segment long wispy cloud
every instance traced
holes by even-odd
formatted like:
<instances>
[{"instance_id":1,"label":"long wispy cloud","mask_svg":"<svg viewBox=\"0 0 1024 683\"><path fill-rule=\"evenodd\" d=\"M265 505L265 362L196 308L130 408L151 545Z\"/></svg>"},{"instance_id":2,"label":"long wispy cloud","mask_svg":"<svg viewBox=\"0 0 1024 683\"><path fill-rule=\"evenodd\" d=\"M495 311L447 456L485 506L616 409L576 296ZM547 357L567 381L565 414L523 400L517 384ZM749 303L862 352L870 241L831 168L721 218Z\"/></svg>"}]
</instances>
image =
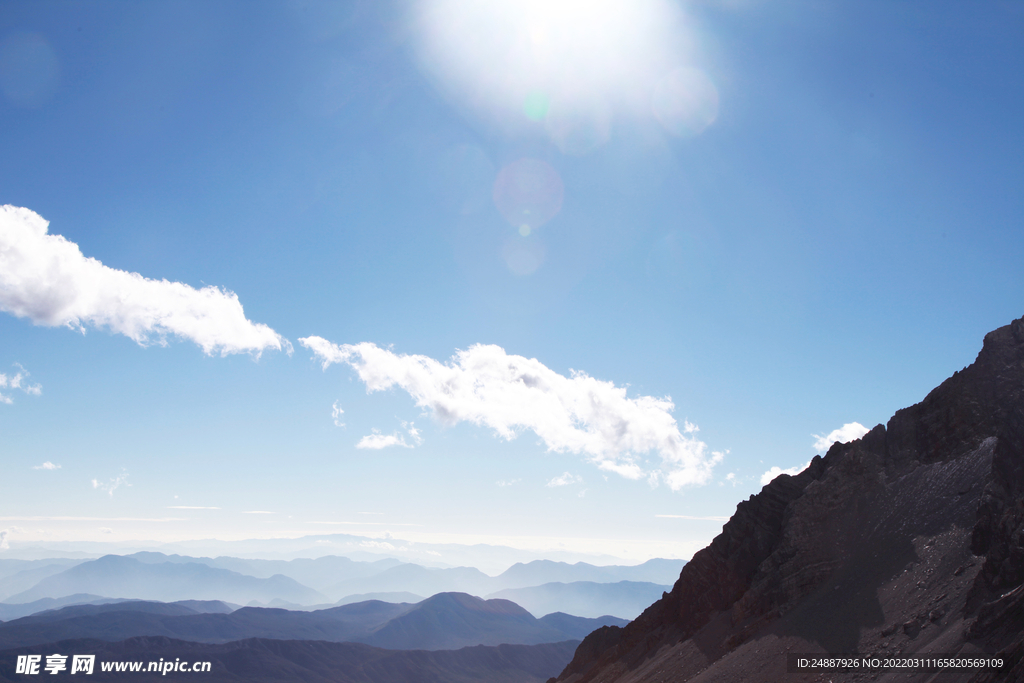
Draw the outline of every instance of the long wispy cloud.
<instances>
[{"instance_id":1,"label":"long wispy cloud","mask_svg":"<svg viewBox=\"0 0 1024 683\"><path fill-rule=\"evenodd\" d=\"M290 350L290 343L266 325L247 320L236 294L215 286L196 289L183 283L145 278L141 274L110 268L94 258L85 257L76 244L59 235L48 234L48 222L30 209L5 205L0 208L0 310L45 326L65 326L83 331L90 326L122 334L142 345L165 344L168 336L191 340L208 355L249 352L257 356L266 349Z\"/></svg>"},{"instance_id":2,"label":"long wispy cloud","mask_svg":"<svg viewBox=\"0 0 1024 683\"><path fill-rule=\"evenodd\" d=\"M476 345L459 352L446 364L422 355L401 355L369 343L338 345L315 335L298 341L315 353L325 369L335 362L353 367L370 392L381 391L396 386L409 393L417 405L428 410L441 423L450 425L465 421L493 429L502 439L514 439L524 428L534 431L551 451L580 453L600 468L633 479L664 480L672 490L709 481L713 469L725 454L709 452L706 445L694 436L698 427L684 421L682 430L671 413L675 407L670 399L647 396L628 398L626 388L573 371L567 378L534 359L511 355L495 345ZM642 456L654 452L659 460L656 466L647 465Z\"/></svg>"},{"instance_id":3,"label":"long wispy cloud","mask_svg":"<svg viewBox=\"0 0 1024 683\"><path fill-rule=\"evenodd\" d=\"M17 372L13 374L0 373L0 389L15 389L20 390L29 395L40 395L42 390L41 385L28 383L27 379L30 375L24 367L15 362L14 367L17 368ZM4 393L0 393L0 403L10 404L13 403L12 397ZM2 261L2 254L0 254L0 261Z\"/></svg>"}]
</instances>

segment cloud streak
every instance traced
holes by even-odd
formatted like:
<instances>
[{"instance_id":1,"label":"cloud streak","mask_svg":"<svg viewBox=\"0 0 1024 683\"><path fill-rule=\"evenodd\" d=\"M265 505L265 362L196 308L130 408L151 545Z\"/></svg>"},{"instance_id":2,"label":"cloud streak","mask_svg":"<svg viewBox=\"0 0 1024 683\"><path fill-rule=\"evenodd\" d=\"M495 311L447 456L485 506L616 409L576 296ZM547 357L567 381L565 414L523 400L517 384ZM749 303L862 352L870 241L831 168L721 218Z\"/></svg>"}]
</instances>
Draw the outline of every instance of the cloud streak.
<instances>
[{"instance_id":1,"label":"cloud streak","mask_svg":"<svg viewBox=\"0 0 1024 683\"><path fill-rule=\"evenodd\" d=\"M374 430L374 432L361 438L355 447L359 449L380 450L388 447L397 446L408 448L413 447L404 440L404 437L396 432L388 435L381 434L378 430Z\"/></svg>"},{"instance_id":2,"label":"cloud streak","mask_svg":"<svg viewBox=\"0 0 1024 683\"><path fill-rule=\"evenodd\" d=\"M681 430L671 412L675 408L669 397L628 397L626 388L574 371L567 377L548 368L537 360L508 354L496 345L475 345L458 353L446 364L422 355L399 355L370 343L340 346L313 335L298 341L316 354L325 369L333 363L351 365L371 393L398 386L443 424L452 425L464 421L491 428L499 436L510 441L526 428L536 433L551 451L580 453L601 469L632 479L664 480L672 490L707 483L715 466L725 454L708 451L706 444L695 438L697 427L685 421ZM642 456L655 452L660 460L655 466L647 465Z\"/></svg>"},{"instance_id":3,"label":"cloud streak","mask_svg":"<svg viewBox=\"0 0 1024 683\"><path fill-rule=\"evenodd\" d=\"M208 355L224 355L247 352L257 356L266 349L290 350L290 343L267 326L248 321L236 294L215 286L208 286L198 290L183 283L149 279L139 274L110 268L94 258L85 257L76 244L59 235L48 235L48 222L29 209L5 205L0 208L0 310L44 326L64 326L84 332L87 326L106 329L127 336L141 345L166 345L169 335L195 342Z\"/></svg>"},{"instance_id":4,"label":"cloud streak","mask_svg":"<svg viewBox=\"0 0 1024 683\"><path fill-rule=\"evenodd\" d=\"M0 373L0 389L18 389L27 394L37 396L41 394L41 385L26 383L30 373L24 367L15 362L14 367L18 368L18 372L12 375ZM0 403L11 404L14 400L8 395L0 393ZM0 254L0 262L2 262L2 254Z\"/></svg>"}]
</instances>

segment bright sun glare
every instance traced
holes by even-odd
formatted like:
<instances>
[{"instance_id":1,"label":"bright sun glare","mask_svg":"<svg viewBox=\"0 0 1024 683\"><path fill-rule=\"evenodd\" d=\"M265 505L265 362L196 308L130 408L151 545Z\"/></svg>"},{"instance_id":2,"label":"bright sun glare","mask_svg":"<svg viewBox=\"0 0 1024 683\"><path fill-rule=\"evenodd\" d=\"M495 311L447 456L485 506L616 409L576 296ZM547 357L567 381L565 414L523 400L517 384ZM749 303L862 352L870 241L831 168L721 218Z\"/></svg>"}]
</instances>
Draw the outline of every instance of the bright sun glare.
<instances>
[{"instance_id":1,"label":"bright sun glare","mask_svg":"<svg viewBox=\"0 0 1024 683\"><path fill-rule=\"evenodd\" d=\"M694 64L698 56L694 33L681 9L663 0L421 0L417 18L422 64L449 97L503 128L541 121L553 141L564 153L581 154L600 146L608 138L613 115L625 114L653 116L672 134L683 136L699 133L717 116L718 94L712 80Z\"/></svg>"}]
</instances>

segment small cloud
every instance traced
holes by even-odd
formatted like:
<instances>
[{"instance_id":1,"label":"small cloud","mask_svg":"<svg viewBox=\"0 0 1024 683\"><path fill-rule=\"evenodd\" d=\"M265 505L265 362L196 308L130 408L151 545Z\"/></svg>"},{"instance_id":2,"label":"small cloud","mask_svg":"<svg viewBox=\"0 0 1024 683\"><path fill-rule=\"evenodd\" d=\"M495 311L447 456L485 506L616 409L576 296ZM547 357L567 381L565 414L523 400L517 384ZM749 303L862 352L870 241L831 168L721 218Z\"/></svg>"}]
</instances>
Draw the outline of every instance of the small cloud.
<instances>
[{"instance_id":1,"label":"small cloud","mask_svg":"<svg viewBox=\"0 0 1024 683\"><path fill-rule=\"evenodd\" d=\"M254 510L252 511L242 511L242 514L276 514L275 512L269 511Z\"/></svg>"},{"instance_id":2,"label":"small cloud","mask_svg":"<svg viewBox=\"0 0 1024 683\"><path fill-rule=\"evenodd\" d=\"M104 534L112 534L113 532L114 531L110 528L106 527L101 527L100 526L99 531Z\"/></svg>"},{"instance_id":3,"label":"small cloud","mask_svg":"<svg viewBox=\"0 0 1024 683\"><path fill-rule=\"evenodd\" d=\"M43 470L54 470L61 469L61 465L47 461L40 465L34 466L33 465L32 469Z\"/></svg>"},{"instance_id":4,"label":"small cloud","mask_svg":"<svg viewBox=\"0 0 1024 683\"><path fill-rule=\"evenodd\" d=\"M762 475L760 479L761 486L765 486L781 474L785 474L793 476L800 473L810 465L810 460L808 462L802 465L793 467L786 469L782 469L776 466L773 467Z\"/></svg>"},{"instance_id":5,"label":"small cloud","mask_svg":"<svg viewBox=\"0 0 1024 683\"><path fill-rule=\"evenodd\" d=\"M588 489L584 489L579 492L578 497L582 498L585 497L586 494Z\"/></svg>"},{"instance_id":6,"label":"small cloud","mask_svg":"<svg viewBox=\"0 0 1024 683\"><path fill-rule=\"evenodd\" d=\"M546 483L546 487L558 487L575 484L584 482L583 481L582 477L566 472L561 475L552 479Z\"/></svg>"},{"instance_id":7,"label":"small cloud","mask_svg":"<svg viewBox=\"0 0 1024 683\"><path fill-rule=\"evenodd\" d=\"M402 427L406 430L410 437L416 445L422 445L422 439L420 435L420 431L414 427L414 423L402 421Z\"/></svg>"},{"instance_id":8,"label":"small cloud","mask_svg":"<svg viewBox=\"0 0 1024 683\"><path fill-rule=\"evenodd\" d=\"M344 412L344 411L338 404L336 400L332 406L332 419L335 426L340 427L344 427L345 425L341 418Z\"/></svg>"},{"instance_id":9,"label":"small cloud","mask_svg":"<svg viewBox=\"0 0 1024 683\"><path fill-rule=\"evenodd\" d=\"M836 442L845 443L859 439L869 432L870 430L859 423L854 422L845 424L841 428L834 430L825 436L819 435L812 435L815 440L814 446L816 453L823 454Z\"/></svg>"},{"instance_id":10,"label":"small cloud","mask_svg":"<svg viewBox=\"0 0 1024 683\"><path fill-rule=\"evenodd\" d=\"M356 448L361 449L366 449L377 450L393 446L400 446L406 448L412 448L412 446L405 442L404 438L396 432L389 435L383 435L377 430L373 430L372 434L365 436L356 444Z\"/></svg>"},{"instance_id":11,"label":"small cloud","mask_svg":"<svg viewBox=\"0 0 1024 683\"><path fill-rule=\"evenodd\" d=\"M122 469L122 474L114 478L110 479L108 483L103 483L96 479L92 479L91 483L94 489L105 491L112 497L114 491L123 484L126 486L131 486L131 484L127 483L128 473Z\"/></svg>"},{"instance_id":12,"label":"small cloud","mask_svg":"<svg viewBox=\"0 0 1024 683\"><path fill-rule=\"evenodd\" d=\"M8 550L9 546L7 538L9 534L9 529L4 529L0 531L0 550Z\"/></svg>"},{"instance_id":13,"label":"small cloud","mask_svg":"<svg viewBox=\"0 0 1024 683\"><path fill-rule=\"evenodd\" d=\"M168 506L167 509L197 510L220 510L220 507L193 506Z\"/></svg>"},{"instance_id":14,"label":"small cloud","mask_svg":"<svg viewBox=\"0 0 1024 683\"><path fill-rule=\"evenodd\" d=\"M389 435L382 435L379 430L373 429L372 434L365 436L356 444L356 448L377 450L393 446L398 446L406 448L413 448L423 443L420 434L420 430L416 429L413 422L401 421L402 428L406 431L412 441L412 444L406 441L404 436L398 433L397 431Z\"/></svg>"},{"instance_id":15,"label":"small cloud","mask_svg":"<svg viewBox=\"0 0 1024 683\"><path fill-rule=\"evenodd\" d=\"M27 394L36 396L41 395L41 385L26 383L30 373L22 366L18 363L13 364L19 371L12 375L0 373L0 389L5 389L7 388L20 390ZM9 404L13 404L13 399L8 395L0 393L0 403Z\"/></svg>"},{"instance_id":16,"label":"small cloud","mask_svg":"<svg viewBox=\"0 0 1024 683\"><path fill-rule=\"evenodd\" d=\"M496 482L497 486L502 487L511 486L521 481L522 481L521 477L516 479L502 480Z\"/></svg>"}]
</instances>

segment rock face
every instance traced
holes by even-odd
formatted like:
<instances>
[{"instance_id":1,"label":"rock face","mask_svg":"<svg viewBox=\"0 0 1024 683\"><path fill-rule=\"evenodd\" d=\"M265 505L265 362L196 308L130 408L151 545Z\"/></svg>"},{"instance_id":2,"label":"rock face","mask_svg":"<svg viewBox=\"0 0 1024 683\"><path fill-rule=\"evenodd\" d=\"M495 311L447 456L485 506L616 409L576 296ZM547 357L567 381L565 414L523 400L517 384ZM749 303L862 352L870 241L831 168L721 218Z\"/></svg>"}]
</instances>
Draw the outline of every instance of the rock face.
<instances>
[{"instance_id":1,"label":"rock face","mask_svg":"<svg viewBox=\"0 0 1024 683\"><path fill-rule=\"evenodd\" d=\"M822 674L786 674L787 653L874 653L881 654L1006 652L1016 667L997 673L960 672L937 680L1024 681L1024 397L1024 318L988 334L976 362L945 381L920 403L900 411L856 442L837 444L799 475L778 477L738 507L722 533L685 565L673 589L625 628L605 627L587 636L556 681L570 683L817 680ZM876 680L932 680L933 675L900 673L880 674ZM824 680L853 680L853 674L828 674Z\"/></svg>"}]
</instances>

